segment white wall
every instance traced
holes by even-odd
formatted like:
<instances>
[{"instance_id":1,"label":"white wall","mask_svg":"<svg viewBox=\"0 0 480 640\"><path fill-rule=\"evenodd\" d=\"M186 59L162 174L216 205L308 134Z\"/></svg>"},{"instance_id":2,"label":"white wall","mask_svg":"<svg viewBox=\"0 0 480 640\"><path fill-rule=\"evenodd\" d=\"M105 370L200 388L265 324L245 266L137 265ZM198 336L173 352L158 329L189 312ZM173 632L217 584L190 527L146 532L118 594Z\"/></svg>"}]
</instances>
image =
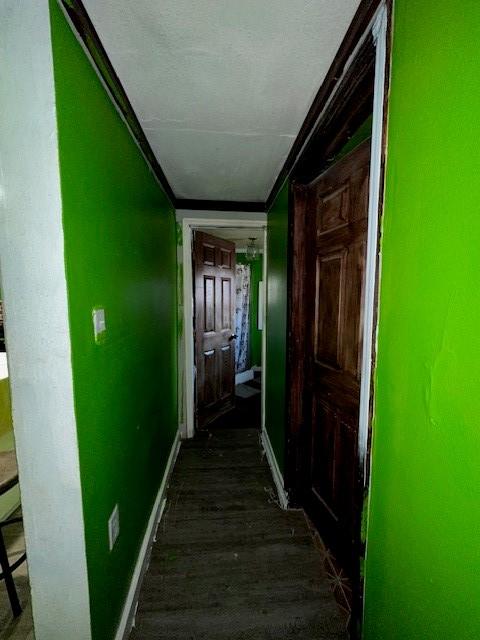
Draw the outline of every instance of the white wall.
<instances>
[{"instance_id":1,"label":"white wall","mask_svg":"<svg viewBox=\"0 0 480 640\"><path fill-rule=\"evenodd\" d=\"M4 301L14 424L28 557L36 640L87 640L91 639L89 601L76 427L74 409L64 256L55 105L48 0L3 0L0 4L0 260Z\"/></svg>"}]
</instances>

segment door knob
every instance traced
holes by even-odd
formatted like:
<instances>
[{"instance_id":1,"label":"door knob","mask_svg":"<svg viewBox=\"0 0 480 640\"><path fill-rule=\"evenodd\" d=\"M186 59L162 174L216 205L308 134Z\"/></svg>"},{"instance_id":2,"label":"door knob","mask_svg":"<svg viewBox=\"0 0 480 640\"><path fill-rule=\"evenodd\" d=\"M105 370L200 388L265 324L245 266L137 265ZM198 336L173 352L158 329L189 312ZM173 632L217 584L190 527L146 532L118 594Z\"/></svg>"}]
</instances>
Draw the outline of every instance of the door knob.
<instances>
[{"instance_id":1,"label":"door knob","mask_svg":"<svg viewBox=\"0 0 480 640\"><path fill-rule=\"evenodd\" d=\"M229 341L233 341L232 340L237 338L238 336L236 334L232 334L228 339Z\"/></svg>"}]
</instances>

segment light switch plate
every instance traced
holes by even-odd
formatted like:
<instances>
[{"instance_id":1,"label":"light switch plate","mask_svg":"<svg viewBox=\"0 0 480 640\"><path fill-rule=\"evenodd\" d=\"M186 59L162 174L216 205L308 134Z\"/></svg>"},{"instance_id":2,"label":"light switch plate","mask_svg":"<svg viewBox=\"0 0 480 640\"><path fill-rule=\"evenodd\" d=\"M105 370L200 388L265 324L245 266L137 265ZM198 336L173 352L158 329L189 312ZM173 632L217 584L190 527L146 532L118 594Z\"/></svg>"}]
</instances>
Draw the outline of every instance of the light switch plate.
<instances>
[{"instance_id":1,"label":"light switch plate","mask_svg":"<svg viewBox=\"0 0 480 640\"><path fill-rule=\"evenodd\" d=\"M112 550L118 537L120 531L119 512L118 503L114 508L108 522L109 547L110 551Z\"/></svg>"},{"instance_id":2,"label":"light switch plate","mask_svg":"<svg viewBox=\"0 0 480 640\"><path fill-rule=\"evenodd\" d=\"M106 336L106 329L105 310L102 308L94 308L92 312L93 325L94 329L94 339L97 344L103 342Z\"/></svg>"}]
</instances>

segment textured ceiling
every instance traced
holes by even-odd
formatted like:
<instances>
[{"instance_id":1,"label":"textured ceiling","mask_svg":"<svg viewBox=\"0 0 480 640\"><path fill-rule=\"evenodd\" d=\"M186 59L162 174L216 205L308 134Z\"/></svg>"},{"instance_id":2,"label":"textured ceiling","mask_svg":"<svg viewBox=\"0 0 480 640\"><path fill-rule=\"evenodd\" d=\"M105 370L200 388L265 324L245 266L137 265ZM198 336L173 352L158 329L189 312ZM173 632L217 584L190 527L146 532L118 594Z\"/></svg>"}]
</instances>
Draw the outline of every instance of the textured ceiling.
<instances>
[{"instance_id":1,"label":"textured ceiling","mask_svg":"<svg viewBox=\"0 0 480 640\"><path fill-rule=\"evenodd\" d=\"M84 4L172 188L178 198L242 201L265 201L358 6L358 0L85 0Z\"/></svg>"}]
</instances>

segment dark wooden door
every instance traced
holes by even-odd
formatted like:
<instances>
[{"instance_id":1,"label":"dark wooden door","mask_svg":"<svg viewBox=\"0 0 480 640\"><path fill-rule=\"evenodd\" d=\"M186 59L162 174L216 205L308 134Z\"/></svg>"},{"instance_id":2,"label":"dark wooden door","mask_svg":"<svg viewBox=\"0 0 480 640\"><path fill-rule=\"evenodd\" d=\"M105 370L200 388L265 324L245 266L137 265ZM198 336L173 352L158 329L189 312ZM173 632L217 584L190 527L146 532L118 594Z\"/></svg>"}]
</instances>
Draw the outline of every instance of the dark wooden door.
<instances>
[{"instance_id":1,"label":"dark wooden door","mask_svg":"<svg viewBox=\"0 0 480 640\"><path fill-rule=\"evenodd\" d=\"M235 245L225 240L197 231L194 238L194 277L196 390L196 426L202 428L220 415L234 407L235 357L234 321L235 307Z\"/></svg>"},{"instance_id":2,"label":"dark wooden door","mask_svg":"<svg viewBox=\"0 0 480 640\"><path fill-rule=\"evenodd\" d=\"M304 493L305 505L325 541L351 576L355 571L353 564L358 556L359 520L361 495L358 483L358 457L357 452L362 346L362 325L367 235L370 144L368 140L308 185L303 195L307 223L314 232L306 235L311 238L306 265L305 294L308 301L306 344L308 356L306 388L306 449Z\"/></svg>"}]
</instances>

